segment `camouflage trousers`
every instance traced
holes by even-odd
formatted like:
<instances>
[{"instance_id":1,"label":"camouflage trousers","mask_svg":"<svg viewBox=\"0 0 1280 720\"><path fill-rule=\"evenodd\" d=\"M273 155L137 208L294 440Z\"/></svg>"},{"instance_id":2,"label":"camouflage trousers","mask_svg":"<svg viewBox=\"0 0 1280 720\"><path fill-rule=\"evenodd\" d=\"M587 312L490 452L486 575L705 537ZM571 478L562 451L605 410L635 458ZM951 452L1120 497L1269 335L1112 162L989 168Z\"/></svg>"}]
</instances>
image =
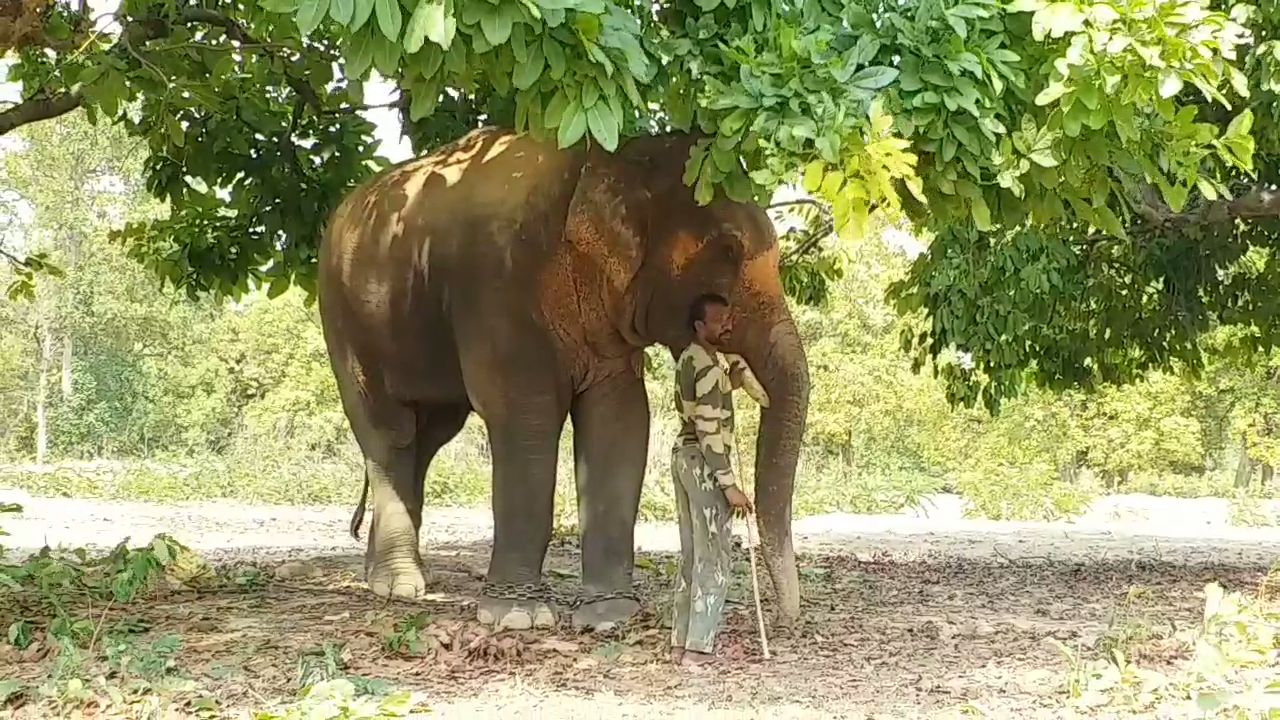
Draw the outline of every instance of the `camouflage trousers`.
<instances>
[{"instance_id":1,"label":"camouflage trousers","mask_svg":"<svg viewBox=\"0 0 1280 720\"><path fill-rule=\"evenodd\" d=\"M704 653L713 652L731 574L731 516L725 496L705 470L701 451L695 446L683 445L673 449L672 471L680 531L681 555L672 611L671 646Z\"/></svg>"}]
</instances>

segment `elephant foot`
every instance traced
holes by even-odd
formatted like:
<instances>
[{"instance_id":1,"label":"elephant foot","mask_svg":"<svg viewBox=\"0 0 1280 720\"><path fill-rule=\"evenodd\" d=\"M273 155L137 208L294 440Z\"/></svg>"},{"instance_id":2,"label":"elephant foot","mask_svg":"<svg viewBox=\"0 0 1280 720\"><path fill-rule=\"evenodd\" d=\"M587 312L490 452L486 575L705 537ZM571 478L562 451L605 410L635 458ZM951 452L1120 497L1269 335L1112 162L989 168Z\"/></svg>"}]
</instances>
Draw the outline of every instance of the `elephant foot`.
<instances>
[{"instance_id":1,"label":"elephant foot","mask_svg":"<svg viewBox=\"0 0 1280 720\"><path fill-rule=\"evenodd\" d=\"M556 625L556 615L545 602L529 600L518 600L494 598L482 596L477 601L476 617L478 622L491 626L498 630L525 630L533 628L550 628Z\"/></svg>"},{"instance_id":2,"label":"elephant foot","mask_svg":"<svg viewBox=\"0 0 1280 720\"><path fill-rule=\"evenodd\" d=\"M417 564L402 563L398 564L386 564L374 567L367 572L367 579L370 589L377 597L411 600L422 597L426 593L427 579L421 568Z\"/></svg>"},{"instance_id":3,"label":"elephant foot","mask_svg":"<svg viewBox=\"0 0 1280 720\"><path fill-rule=\"evenodd\" d=\"M640 605L637 601L627 598L615 598L584 604L573 612L573 626L578 629L588 629L594 632L606 632L611 631L631 618L639 611Z\"/></svg>"}]
</instances>

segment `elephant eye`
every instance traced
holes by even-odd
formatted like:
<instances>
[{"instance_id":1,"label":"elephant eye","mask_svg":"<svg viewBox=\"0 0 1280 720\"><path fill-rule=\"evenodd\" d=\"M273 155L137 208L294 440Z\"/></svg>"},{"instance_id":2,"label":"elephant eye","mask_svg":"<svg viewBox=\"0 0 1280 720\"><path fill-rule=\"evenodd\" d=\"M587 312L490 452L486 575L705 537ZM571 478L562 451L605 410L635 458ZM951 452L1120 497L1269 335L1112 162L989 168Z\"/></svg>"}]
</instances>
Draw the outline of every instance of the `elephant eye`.
<instances>
[{"instance_id":1,"label":"elephant eye","mask_svg":"<svg viewBox=\"0 0 1280 720\"><path fill-rule=\"evenodd\" d=\"M716 242L719 246L720 252L730 259L736 260L741 253L741 234L737 229L730 226L723 226L716 235Z\"/></svg>"}]
</instances>

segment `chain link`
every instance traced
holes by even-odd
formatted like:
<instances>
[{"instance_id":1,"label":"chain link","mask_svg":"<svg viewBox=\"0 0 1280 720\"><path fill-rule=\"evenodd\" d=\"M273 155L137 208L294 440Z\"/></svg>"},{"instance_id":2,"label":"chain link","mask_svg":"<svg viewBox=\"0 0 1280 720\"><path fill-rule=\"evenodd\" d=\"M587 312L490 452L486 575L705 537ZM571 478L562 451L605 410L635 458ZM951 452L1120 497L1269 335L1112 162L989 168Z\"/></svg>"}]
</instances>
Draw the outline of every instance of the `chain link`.
<instances>
[{"instance_id":1,"label":"chain link","mask_svg":"<svg viewBox=\"0 0 1280 720\"><path fill-rule=\"evenodd\" d=\"M521 601L549 602L557 606L575 610L583 605L617 599L626 599L640 602L635 590L599 591L581 595L570 595L562 594L546 583L499 583L486 581L482 587L482 594L488 598Z\"/></svg>"}]
</instances>

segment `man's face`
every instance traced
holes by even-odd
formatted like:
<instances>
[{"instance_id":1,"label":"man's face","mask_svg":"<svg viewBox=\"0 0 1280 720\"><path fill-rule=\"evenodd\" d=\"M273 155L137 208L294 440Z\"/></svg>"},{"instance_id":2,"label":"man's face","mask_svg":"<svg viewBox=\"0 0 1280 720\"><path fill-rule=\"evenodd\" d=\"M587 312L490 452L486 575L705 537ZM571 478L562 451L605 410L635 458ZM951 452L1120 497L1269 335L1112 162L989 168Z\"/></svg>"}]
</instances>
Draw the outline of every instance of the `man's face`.
<instances>
[{"instance_id":1,"label":"man's face","mask_svg":"<svg viewBox=\"0 0 1280 720\"><path fill-rule=\"evenodd\" d=\"M697 324L697 329L699 340L704 343L713 347L721 347L728 341L731 330L731 322L729 316L729 308L723 305L713 303L705 307L705 319Z\"/></svg>"}]
</instances>

